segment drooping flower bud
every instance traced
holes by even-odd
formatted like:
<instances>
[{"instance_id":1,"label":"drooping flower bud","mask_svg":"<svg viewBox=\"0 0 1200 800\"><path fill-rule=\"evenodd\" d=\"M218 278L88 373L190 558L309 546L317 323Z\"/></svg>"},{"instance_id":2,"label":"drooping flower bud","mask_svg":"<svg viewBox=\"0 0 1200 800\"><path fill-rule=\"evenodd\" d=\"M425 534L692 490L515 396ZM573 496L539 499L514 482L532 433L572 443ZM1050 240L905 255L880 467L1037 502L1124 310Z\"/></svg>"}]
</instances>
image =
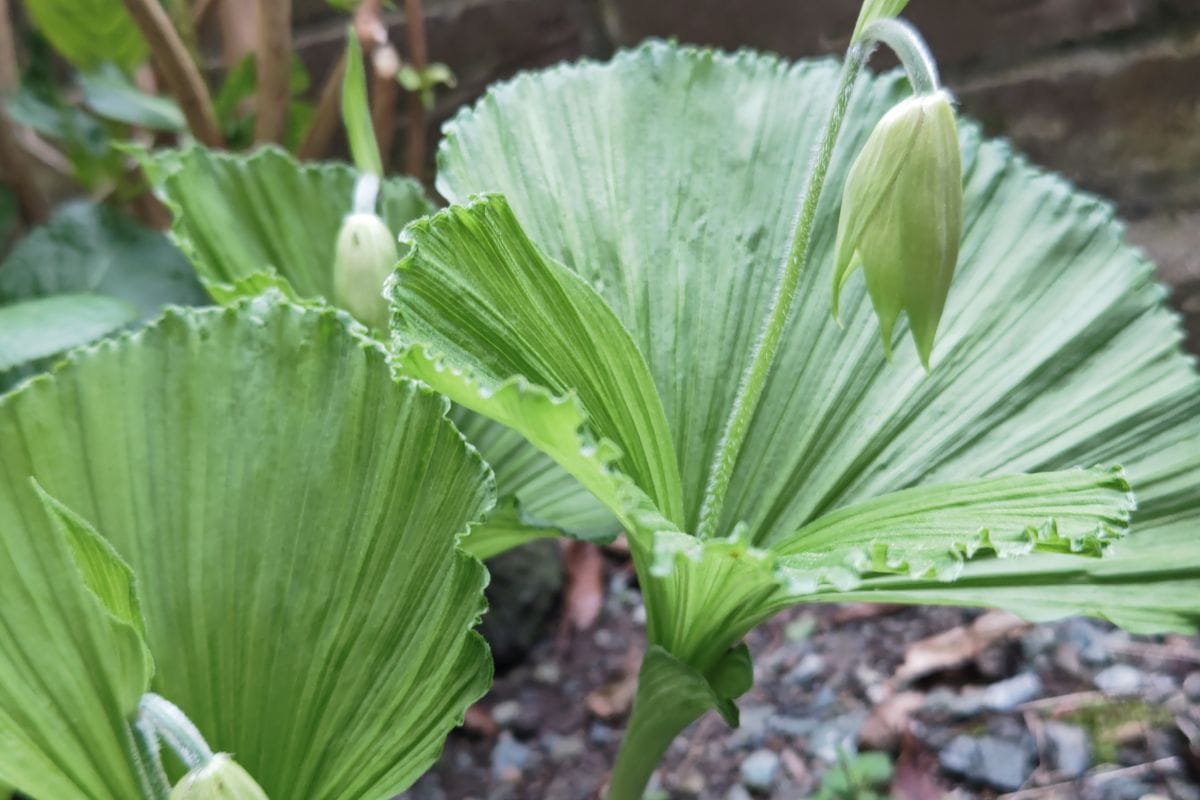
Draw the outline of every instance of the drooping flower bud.
<instances>
[{"instance_id":1,"label":"drooping flower bud","mask_svg":"<svg viewBox=\"0 0 1200 800\"><path fill-rule=\"evenodd\" d=\"M962 227L962 169L955 115L950 98L943 90L906 99L889 111L877 125L850 171L844 190L837 242L834 278L833 311L837 318L840 291L854 271L862 265L869 295L880 322L885 352L890 360L893 327L901 311L906 312L918 351L926 370L958 257Z\"/></svg>"},{"instance_id":2,"label":"drooping flower bud","mask_svg":"<svg viewBox=\"0 0 1200 800\"><path fill-rule=\"evenodd\" d=\"M186 774L172 790L168 800L268 800L267 795L252 777L227 754L217 753L207 764L195 768Z\"/></svg>"},{"instance_id":3,"label":"drooping flower bud","mask_svg":"<svg viewBox=\"0 0 1200 800\"><path fill-rule=\"evenodd\" d=\"M385 329L388 323L388 307L383 294L383 285L398 261L397 239L380 217L370 212L352 212L345 217L336 242L334 272L334 302L352 313L358 320L371 327Z\"/></svg>"}]
</instances>

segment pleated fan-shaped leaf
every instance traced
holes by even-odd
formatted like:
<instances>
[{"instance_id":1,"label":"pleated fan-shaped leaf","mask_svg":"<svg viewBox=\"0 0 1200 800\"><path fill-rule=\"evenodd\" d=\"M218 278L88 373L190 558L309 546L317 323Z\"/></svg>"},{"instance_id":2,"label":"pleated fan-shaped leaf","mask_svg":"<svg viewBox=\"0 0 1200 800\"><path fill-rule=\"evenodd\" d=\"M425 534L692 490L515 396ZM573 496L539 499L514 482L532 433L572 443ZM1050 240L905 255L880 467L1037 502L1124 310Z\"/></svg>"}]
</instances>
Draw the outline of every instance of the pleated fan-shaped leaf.
<instances>
[{"instance_id":1,"label":"pleated fan-shaped leaf","mask_svg":"<svg viewBox=\"0 0 1200 800\"><path fill-rule=\"evenodd\" d=\"M1128 245L1110 206L1029 165L1005 143L982 140L974 123L962 125L965 238L928 376L907 339L889 365L862 281L853 279L842 293L842 330L829 312L840 191L851 162L879 118L910 91L898 75L861 78L854 93L818 212L813 251L784 340L733 475L716 539L693 538L711 463L786 252L811 153L832 102L839 66L831 61L790 63L747 51L729 55L653 41L606 62L557 67L500 85L449 123L439 155L439 190L477 218L447 215L409 229L413 251L393 278L394 338L407 355L441 376L440 390L490 416L536 431L538 392L577 404L579 427L540 447L572 470L583 455L656 497L631 464L662 456L659 439L614 438L597 374L565 381L575 367L552 359L550 337L608 342L631 337L654 383L668 427L681 485L683 524L654 526L656 581L644 581L651 637L686 662L688 648L704 649L707 664L764 615L800 599L1001 604L1038 619L1087 612L1139 629L1194 628L1200 619L1200 378L1180 347L1180 329L1144 256ZM518 289L535 259L543 282L568 269L612 312L581 321L576 301ZM949 508L948 516L912 527L912 516L857 516L849 510L906 502L890 493L927 488L930 513ZM1026 516L1007 520L1005 541L982 532L1006 508ZM1114 466L1122 466L1139 503L1123 540L1131 504ZM508 209L519 234L483 221ZM603 439L620 443L620 458L586 447ZM529 400L522 414L513 413L507 394L517 388ZM441 289L457 298L454 310L426 301ZM684 619L688 603L708 603L707 613ZM979 493L994 480L1015 481L1000 491ZM631 508L627 491L612 509L619 515ZM954 508L963 490L980 502ZM650 414L625 428L657 425ZM471 342L457 327L472 319ZM612 391L645 392L637 383Z\"/></svg>"},{"instance_id":2,"label":"pleated fan-shaped leaf","mask_svg":"<svg viewBox=\"0 0 1200 800\"><path fill-rule=\"evenodd\" d=\"M177 151L157 151L143 155L160 194L175 216L172 233L218 302L233 302L273 287L298 300L336 302L333 286L334 246L343 218L351 209L357 171L344 164L301 164L280 149L265 148L245 157L194 147ZM618 529L611 515L547 457L530 447L521 437L485 419L456 409L455 420L495 471L505 515L473 531L471 548L488 555L559 529L590 539L610 540ZM379 208L381 217L397 235L409 222L434 210L419 184L410 178L385 178L381 184Z\"/></svg>"},{"instance_id":3,"label":"pleated fan-shaped leaf","mask_svg":"<svg viewBox=\"0 0 1200 800\"><path fill-rule=\"evenodd\" d=\"M40 31L59 53L76 66L87 69L111 62L130 72L148 56L148 47L140 31L126 10L122 0L25 0L25 8Z\"/></svg>"},{"instance_id":4,"label":"pleated fan-shaped leaf","mask_svg":"<svg viewBox=\"0 0 1200 800\"><path fill-rule=\"evenodd\" d=\"M229 309L172 310L148 329L74 353L52 376L40 376L0 401L0 518L7 526L31 517L37 499L25 488L31 475L54 497L102 532L139 578L147 640L157 668L152 689L183 709L215 750L232 753L272 797L352 798L393 796L434 762L445 736L490 682L490 658L474 626L482 612L485 572L479 563L456 550L456 542L493 504L492 477L448 419L448 402L412 381L394 378L386 353L343 313L302 308L262 297Z\"/></svg>"}]
</instances>

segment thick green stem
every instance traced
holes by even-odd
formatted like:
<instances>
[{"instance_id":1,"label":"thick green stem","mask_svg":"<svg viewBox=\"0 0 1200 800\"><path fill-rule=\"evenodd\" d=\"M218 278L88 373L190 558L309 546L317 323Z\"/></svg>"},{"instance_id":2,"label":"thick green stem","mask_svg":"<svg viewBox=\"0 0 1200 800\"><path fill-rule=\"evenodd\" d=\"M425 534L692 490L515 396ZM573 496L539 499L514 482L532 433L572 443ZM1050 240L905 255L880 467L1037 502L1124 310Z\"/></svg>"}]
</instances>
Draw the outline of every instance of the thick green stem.
<instances>
[{"instance_id":1,"label":"thick green stem","mask_svg":"<svg viewBox=\"0 0 1200 800\"><path fill-rule=\"evenodd\" d=\"M659 647L651 647L647 652L640 671L638 687L631 714L610 780L607 800L641 800L651 777L674 738L690 724L706 712L717 707L719 702L706 678Z\"/></svg>"},{"instance_id":2,"label":"thick green stem","mask_svg":"<svg viewBox=\"0 0 1200 800\"><path fill-rule=\"evenodd\" d=\"M837 94L805 185L801 209L794 226L791 246L772 299L769 311L740 384L710 471L697 533L702 538L715 536L734 467L758 404L788 321L800 277L809 259L817 209L834 150L858 75L869 52L869 43L852 44L842 68Z\"/></svg>"}]
</instances>

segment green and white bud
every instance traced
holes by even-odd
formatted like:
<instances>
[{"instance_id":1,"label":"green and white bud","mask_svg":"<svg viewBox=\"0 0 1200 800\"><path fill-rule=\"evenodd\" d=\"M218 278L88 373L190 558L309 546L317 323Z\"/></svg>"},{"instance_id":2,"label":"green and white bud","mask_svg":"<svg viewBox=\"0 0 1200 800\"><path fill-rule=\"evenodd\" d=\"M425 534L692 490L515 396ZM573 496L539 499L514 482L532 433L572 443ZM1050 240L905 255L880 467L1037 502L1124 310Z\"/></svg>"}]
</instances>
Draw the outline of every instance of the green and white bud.
<instances>
[{"instance_id":1,"label":"green and white bud","mask_svg":"<svg viewBox=\"0 0 1200 800\"><path fill-rule=\"evenodd\" d=\"M890 360L893 327L901 311L906 312L922 363L927 368L958 257L962 230L962 168L955 115L950 98L943 90L908 98L890 110L879 122L852 167L845 185L838 233L834 277L833 314L839 318L839 295L856 268L863 267L867 289L880 323L885 352Z\"/></svg>"},{"instance_id":2,"label":"green and white bud","mask_svg":"<svg viewBox=\"0 0 1200 800\"><path fill-rule=\"evenodd\" d=\"M388 306L383 294L384 281L392 272L398 260L397 238L380 217L372 212L355 211L345 217L336 241L334 272L334 300L336 305L346 309L360 321L373 328L386 329L388 322Z\"/></svg>"},{"instance_id":3,"label":"green and white bud","mask_svg":"<svg viewBox=\"0 0 1200 800\"><path fill-rule=\"evenodd\" d=\"M203 766L196 767L186 774L172 790L168 800L268 800L266 794L253 778L227 754L217 753Z\"/></svg>"}]
</instances>

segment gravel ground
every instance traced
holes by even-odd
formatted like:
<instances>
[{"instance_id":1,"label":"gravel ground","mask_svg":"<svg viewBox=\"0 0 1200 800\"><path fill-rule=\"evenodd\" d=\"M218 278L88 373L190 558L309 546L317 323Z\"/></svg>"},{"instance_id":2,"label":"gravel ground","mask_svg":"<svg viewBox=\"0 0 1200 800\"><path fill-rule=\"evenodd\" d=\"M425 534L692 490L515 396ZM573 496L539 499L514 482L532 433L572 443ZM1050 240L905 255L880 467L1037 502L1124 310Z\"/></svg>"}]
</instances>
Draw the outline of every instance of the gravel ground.
<instances>
[{"instance_id":1,"label":"gravel ground","mask_svg":"<svg viewBox=\"0 0 1200 800\"><path fill-rule=\"evenodd\" d=\"M900 800L954 798L1082 798L1086 800L1200 799L1200 637L1133 637L1100 622L1078 619L1034 627L1002 613L946 608L852 606L802 606L771 621L748 637L757 675L754 689L739 701L743 725L732 731L714 714L706 715L676 740L647 797L722 800L891 797ZM626 564L607 560L605 601L596 624L587 630L544 638L496 680L493 690L469 715L467 725L452 735L437 767L404 796L404 800L592 800L599 797L614 757L630 701L644 633L640 598Z\"/></svg>"}]
</instances>

